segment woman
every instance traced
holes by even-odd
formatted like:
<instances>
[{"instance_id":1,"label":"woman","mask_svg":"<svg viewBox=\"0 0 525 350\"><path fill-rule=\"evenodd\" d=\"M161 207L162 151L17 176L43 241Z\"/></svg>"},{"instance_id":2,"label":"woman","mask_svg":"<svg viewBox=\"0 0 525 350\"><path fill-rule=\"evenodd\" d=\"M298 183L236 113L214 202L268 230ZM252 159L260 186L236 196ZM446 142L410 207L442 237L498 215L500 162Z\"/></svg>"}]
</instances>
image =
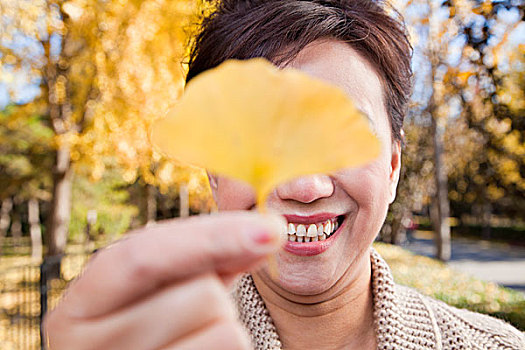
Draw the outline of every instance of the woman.
<instances>
[{"instance_id":1,"label":"woman","mask_svg":"<svg viewBox=\"0 0 525 350\"><path fill-rule=\"evenodd\" d=\"M365 167L300 178L278 186L268 198L267 207L279 216L263 216L250 212L256 205L252 189L234 180L211 175L210 182L221 215L172 221L142 231L97 254L84 273L70 288L60 305L47 317L45 326L51 349L278 349L474 349L497 348L524 349L525 341L521 333L499 320L450 307L407 288L394 285L388 267L371 246L383 223L389 205L395 198L401 163L402 124L410 88L410 46L402 23L389 15L381 3L364 0L324 0L296 1L274 0L224 0L205 18L191 55L188 80L230 58L265 57L281 67L292 67L341 87L365 114L383 146L380 157ZM265 258L272 253L277 261L278 274L270 273ZM232 301L229 296L229 285L235 280ZM279 235L285 228L288 234L284 243Z\"/></svg>"}]
</instances>

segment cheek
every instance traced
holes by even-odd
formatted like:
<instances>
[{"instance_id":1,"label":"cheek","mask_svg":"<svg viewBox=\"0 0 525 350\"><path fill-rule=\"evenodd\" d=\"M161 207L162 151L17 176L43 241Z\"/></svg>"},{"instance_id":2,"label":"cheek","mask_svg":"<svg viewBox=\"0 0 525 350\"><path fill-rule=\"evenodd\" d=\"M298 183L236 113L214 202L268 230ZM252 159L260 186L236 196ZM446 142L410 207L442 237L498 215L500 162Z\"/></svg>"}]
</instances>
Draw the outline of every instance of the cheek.
<instances>
[{"instance_id":1,"label":"cheek","mask_svg":"<svg viewBox=\"0 0 525 350\"><path fill-rule=\"evenodd\" d=\"M363 167L354 169L347 169L337 172L334 177L346 194L354 200L358 206L360 211L370 212L372 214L377 214L377 211L385 211L388 206L390 196L389 193L389 166L383 159L379 159Z\"/></svg>"},{"instance_id":2,"label":"cheek","mask_svg":"<svg viewBox=\"0 0 525 350\"><path fill-rule=\"evenodd\" d=\"M217 188L215 191L216 203L219 210L247 210L252 208L255 204L255 193L252 187L247 184L240 181L219 177L217 183Z\"/></svg>"},{"instance_id":3,"label":"cheek","mask_svg":"<svg viewBox=\"0 0 525 350\"><path fill-rule=\"evenodd\" d=\"M362 251L364 248L369 247L379 232L384 222L388 208L390 198L389 193L388 180L389 168L385 168L384 164L378 161L368 165L368 166L356 169L344 170L337 174L336 180L339 181L342 189L355 203L357 207L357 211L353 217L354 217L345 246L357 251Z\"/></svg>"}]
</instances>

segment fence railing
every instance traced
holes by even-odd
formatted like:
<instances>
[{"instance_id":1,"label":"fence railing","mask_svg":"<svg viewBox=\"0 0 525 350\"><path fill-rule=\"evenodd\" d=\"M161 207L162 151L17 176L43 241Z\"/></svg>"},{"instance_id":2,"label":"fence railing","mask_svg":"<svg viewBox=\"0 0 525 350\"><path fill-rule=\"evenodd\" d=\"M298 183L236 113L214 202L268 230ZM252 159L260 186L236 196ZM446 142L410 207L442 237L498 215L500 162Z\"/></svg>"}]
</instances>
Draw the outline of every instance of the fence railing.
<instances>
[{"instance_id":1,"label":"fence railing","mask_svg":"<svg viewBox=\"0 0 525 350\"><path fill-rule=\"evenodd\" d=\"M44 339L41 335L41 322L45 313L56 305L69 282L80 273L90 254L67 254L63 256L47 258L40 264L31 262L30 257L19 257L19 264L14 264L6 268L0 266L0 350L30 350L45 349ZM53 276L52 272L57 265L61 266L59 276Z\"/></svg>"}]
</instances>

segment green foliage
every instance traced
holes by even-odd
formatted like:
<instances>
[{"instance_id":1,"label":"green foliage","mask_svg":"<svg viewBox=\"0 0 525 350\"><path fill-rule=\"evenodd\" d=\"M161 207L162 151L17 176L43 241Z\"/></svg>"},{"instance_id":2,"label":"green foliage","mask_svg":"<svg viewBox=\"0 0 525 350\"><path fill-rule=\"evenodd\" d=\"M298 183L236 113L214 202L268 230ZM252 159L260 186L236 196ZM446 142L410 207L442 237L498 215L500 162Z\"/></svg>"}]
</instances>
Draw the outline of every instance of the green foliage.
<instances>
[{"instance_id":1,"label":"green foliage","mask_svg":"<svg viewBox=\"0 0 525 350\"><path fill-rule=\"evenodd\" d=\"M97 219L96 223L92 229L92 234L104 233L110 235L112 239L125 232L129 227L134 216L138 215L138 209L128 203L129 194L125 186L126 184L115 171L107 171L103 177L98 182L92 182L86 177L75 175L73 182L73 200L71 220L69 228L70 232L70 238L77 239L81 239L85 234L87 226L87 214L89 210L96 210L97 214Z\"/></svg>"},{"instance_id":2,"label":"green foliage","mask_svg":"<svg viewBox=\"0 0 525 350\"><path fill-rule=\"evenodd\" d=\"M463 83L455 83L455 92L464 103L463 121L456 122L450 129L449 140L452 145L449 149L451 163L462 166L450 166L449 179L450 190L449 195L456 215L467 212L488 210L497 214L513 218L522 218L525 210L525 141L525 125L523 121L525 85L524 73L525 69L525 55L517 50L512 53L514 64L504 72L496 66L492 68L476 61L475 74ZM489 86L472 97L472 91L477 90L482 81ZM456 147L457 139L472 146ZM479 55L484 58L485 53Z\"/></svg>"},{"instance_id":3,"label":"green foliage","mask_svg":"<svg viewBox=\"0 0 525 350\"><path fill-rule=\"evenodd\" d=\"M448 267L440 261L421 256L415 255L399 247L386 244L376 243L375 247L385 259L391 268L396 282L417 289L422 293L444 301L450 305L490 315L505 320L525 332L525 295L516 291L500 287L494 283L482 281L454 270Z\"/></svg>"},{"instance_id":4,"label":"green foliage","mask_svg":"<svg viewBox=\"0 0 525 350\"><path fill-rule=\"evenodd\" d=\"M515 220L522 220L525 206L525 126L523 115L525 108L525 42L516 36L523 25L523 2L509 2L457 0L438 2L424 0L394 1L407 21L415 51L414 60L415 89L405 127L407 135L407 145L403 157L404 171L401 178L397 201L392 206L386 231L395 231L404 217L412 211L420 212L436 195L436 187L431 180L435 170L433 135L429 132L431 119L444 128L443 153L444 160L443 169L448 174L448 193L452 216L469 215L477 219L477 224L489 227L492 215ZM518 15L512 18L507 15L512 12Z\"/></svg>"},{"instance_id":5,"label":"green foliage","mask_svg":"<svg viewBox=\"0 0 525 350\"><path fill-rule=\"evenodd\" d=\"M0 198L16 195L23 198L36 197L42 199L48 199L51 185L51 170L53 162L53 134L51 128L45 124L39 107L35 103L23 106L11 105L0 113L0 184Z\"/></svg>"}]
</instances>

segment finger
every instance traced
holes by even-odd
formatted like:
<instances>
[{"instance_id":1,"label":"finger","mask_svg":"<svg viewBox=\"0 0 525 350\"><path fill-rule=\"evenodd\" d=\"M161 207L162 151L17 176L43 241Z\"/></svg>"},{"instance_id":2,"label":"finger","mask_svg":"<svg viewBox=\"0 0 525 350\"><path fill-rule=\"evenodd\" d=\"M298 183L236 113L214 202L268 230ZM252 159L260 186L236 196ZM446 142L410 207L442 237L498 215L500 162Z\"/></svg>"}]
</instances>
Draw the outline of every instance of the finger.
<instances>
[{"instance_id":1,"label":"finger","mask_svg":"<svg viewBox=\"0 0 525 350\"><path fill-rule=\"evenodd\" d=\"M233 305L224 286L214 273L203 276L168 286L130 306L96 320L79 323L76 327L60 334L53 334L53 349L110 349L115 350L156 349L194 332L206 325L221 321L236 321Z\"/></svg>"},{"instance_id":2,"label":"finger","mask_svg":"<svg viewBox=\"0 0 525 350\"><path fill-rule=\"evenodd\" d=\"M137 234L115 245L107 251L101 251L91 260L80 279L72 284L63 301L58 307L65 309L72 318L88 318L100 316L140 298L165 285L199 274L212 271L221 274L231 274L245 271L279 248L283 240L280 233L287 226L282 218L275 216L263 216L257 213L239 212L179 220L175 220L143 230L142 234Z\"/></svg>"},{"instance_id":3,"label":"finger","mask_svg":"<svg viewBox=\"0 0 525 350\"><path fill-rule=\"evenodd\" d=\"M204 329L198 331L191 335L168 346L162 348L162 350L196 350L203 349L226 350L246 350L253 349L246 333L238 322L224 321L215 323Z\"/></svg>"}]
</instances>

